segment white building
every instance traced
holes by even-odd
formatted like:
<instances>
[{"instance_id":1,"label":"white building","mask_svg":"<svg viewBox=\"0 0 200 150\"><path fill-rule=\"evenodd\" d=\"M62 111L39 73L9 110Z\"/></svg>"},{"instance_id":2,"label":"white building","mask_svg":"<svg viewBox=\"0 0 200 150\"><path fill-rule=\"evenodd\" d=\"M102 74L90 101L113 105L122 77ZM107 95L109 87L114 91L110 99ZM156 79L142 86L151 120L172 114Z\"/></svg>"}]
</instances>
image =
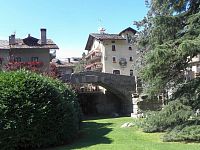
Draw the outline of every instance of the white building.
<instances>
[{"instance_id":1,"label":"white building","mask_svg":"<svg viewBox=\"0 0 200 150\"><path fill-rule=\"evenodd\" d=\"M133 44L135 38L136 30L133 29L129 27L122 31L118 34L108 34L103 31L105 31L104 29L100 30L100 33L92 33L89 35L85 50L88 50L88 54L85 57L87 64L85 68L86 70L97 71L116 74L132 76L136 74L136 73L133 69L133 62L136 60L137 56L136 52L136 48Z\"/></svg>"},{"instance_id":2,"label":"white building","mask_svg":"<svg viewBox=\"0 0 200 150\"><path fill-rule=\"evenodd\" d=\"M191 78L195 78L200 76L200 55L196 55L198 56L193 57L191 62L190 63L192 67L191 70L192 72L190 74Z\"/></svg>"}]
</instances>

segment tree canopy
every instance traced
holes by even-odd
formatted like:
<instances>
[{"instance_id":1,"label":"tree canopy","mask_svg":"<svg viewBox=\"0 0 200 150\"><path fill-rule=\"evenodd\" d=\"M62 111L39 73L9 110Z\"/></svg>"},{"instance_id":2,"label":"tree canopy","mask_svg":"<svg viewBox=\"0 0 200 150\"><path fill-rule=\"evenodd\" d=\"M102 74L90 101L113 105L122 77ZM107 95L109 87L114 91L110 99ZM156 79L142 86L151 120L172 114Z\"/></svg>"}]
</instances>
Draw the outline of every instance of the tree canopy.
<instances>
[{"instance_id":1,"label":"tree canopy","mask_svg":"<svg viewBox=\"0 0 200 150\"><path fill-rule=\"evenodd\" d=\"M148 14L141 22L134 22L135 25L142 28L138 36L138 47L141 53L141 57L138 61L138 66L140 70L140 76L143 80L146 86L146 90L150 95L154 95L172 89L173 93L172 97L167 101L170 101L161 111L149 114L145 120L143 126L144 131L147 132L167 131L163 137L163 141L200 141L200 117L198 114L200 110L200 98L199 94L200 90L200 78L194 78L191 80L185 80L185 73L189 72L192 65L198 65L196 64L192 64L191 59L200 54L200 0L146 0L146 4L149 8Z\"/></svg>"},{"instance_id":2,"label":"tree canopy","mask_svg":"<svg viewBox=\"0 0 200 150\"><path fill-rule=\"evenodd\" d=\"M146 4L149 8L149 11L147 15L142 21L133 23L138 26L137 27L142 29L139 34L138 39L139 50L142 54L138 63L140 70L140 76L146 84L146 88L148 93L153 94L162 92L163 89L174 87L184 82L184 72L190 66L190 62L193 57L200 53L200 0L149 0L151 1L146 0Z\"/></svg>"}]
</instances>

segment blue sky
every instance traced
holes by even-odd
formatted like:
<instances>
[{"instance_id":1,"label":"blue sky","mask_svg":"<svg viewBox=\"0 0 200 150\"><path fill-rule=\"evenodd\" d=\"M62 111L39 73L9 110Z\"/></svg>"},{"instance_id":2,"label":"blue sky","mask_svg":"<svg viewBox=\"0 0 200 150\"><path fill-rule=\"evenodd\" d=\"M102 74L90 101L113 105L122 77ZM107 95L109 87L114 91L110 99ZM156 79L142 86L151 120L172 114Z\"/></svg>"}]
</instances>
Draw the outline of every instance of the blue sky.
<instances>
[{"instance_id":1,"label":"blue sky","mask_svg":"<svg viewBox=\"0 0 200 150\"><path fill-rule=\"evenodd\" d=\"M147 12L147 8L145 7L144 0L0 0L0 28L0 39L8 39L9 35L15 32L17 38L25 38L29 33L36 38L40 38L40 28L47 28L47 37L50 38L59 46L60 50L57 51L57 56L61 58L68 57L76 56L80 56L86 50L84 50L87 40L89 33L93 33L98 32L98 28L101 26L105 27L107 33L118 33L124 29L128 27L137 28L133 24L133 20L141 20L145 16Z\"/></svg>"}]
</instances>

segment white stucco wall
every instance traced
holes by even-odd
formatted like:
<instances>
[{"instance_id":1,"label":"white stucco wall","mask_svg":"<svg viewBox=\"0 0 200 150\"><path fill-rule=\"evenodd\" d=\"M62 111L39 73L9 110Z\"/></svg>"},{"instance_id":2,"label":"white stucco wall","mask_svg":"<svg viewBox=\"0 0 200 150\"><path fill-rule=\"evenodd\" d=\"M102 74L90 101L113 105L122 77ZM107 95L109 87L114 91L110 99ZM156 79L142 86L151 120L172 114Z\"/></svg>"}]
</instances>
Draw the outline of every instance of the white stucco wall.
<instances>
[{"instance_id":1,"label":"white stucco wall","mask_svg":"<svg viewBox=\"0 0 200 150\"><path fill-rule=\"evenodd\" d=\"M104 65L104 67L103 72L112 73L113 73L113 70L120 70L120 74L123 75L130 75L130 70L134 70L133 71L134 76L136 73L133 68L133 64L137 58L136 49L134 45L130 45L127 40L115 40L115 42L116 43L112 43L113 40L107 40L103 42L103 44L105 47L103 50L104 58L106 58L103 63ZM126 60L127 64L126 66L123 66L119 64L119 62L121 58L123 58ZM112 45L116 45L115 46L116 51L112 51ZM116 63L113 63L113 57L116 57ZM132 57L133 61L130 61L130 57ZM129 47L133 48L131 49L133 50L129 50Z\"/></svg>"}]
</instances>

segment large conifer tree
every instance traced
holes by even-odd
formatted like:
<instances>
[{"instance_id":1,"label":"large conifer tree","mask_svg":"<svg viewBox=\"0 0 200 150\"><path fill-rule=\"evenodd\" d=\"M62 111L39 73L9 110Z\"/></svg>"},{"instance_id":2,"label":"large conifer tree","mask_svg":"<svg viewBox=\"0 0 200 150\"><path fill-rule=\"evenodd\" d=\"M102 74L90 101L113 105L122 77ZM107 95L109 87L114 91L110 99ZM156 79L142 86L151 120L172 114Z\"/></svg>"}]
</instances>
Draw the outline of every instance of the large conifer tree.
<instances>
[{"instance_id":1,"label":"large conifer tree","mask_svg":"<svg viewBox=\"0 0 200 150\"><path fill-rule=\"evenodd\" d=\"M149 9L148 15L142 21L138 22L133 22L139 27L143 27L139 35L139 43L140 51L143 53L140 58L140 73L141 77L147 85L147 91L152 94L159 93L163 91L163 89L174 87L183 83L184 82L183 77L184 78L183 74L186 69L190 66L190 62L193 57L200 53L200 0L149 0L151 1L145 0L146 4L148 5Z\"/></svg>"},{"instance_id":2,"label":"large conifer tree","mask_svg":"<svg viewBox=\"0 0 200 150\"><path fill-rule=\"evenodd\" d=\"M147 17L140 22L134 22L139 27L144 26L138 37L139 38L138 42L141 53L139 64L140 72L141 77L146 85L146 88L149 94L157 94L162 92L167 89L171 89L175 86L176 91L174 90L173 96L168 104L160 111L148 116L145 120L143 126L144 131L147 132L167 131L163 138L164 141L200 141L200 118L199 114L200 108L200 77L189 81L184 80L184 74L191 65L191 59L199 54L200 54L200 0L152 0L150 1L146 0L149 10Z\"/></svg>"}]
</instances>

